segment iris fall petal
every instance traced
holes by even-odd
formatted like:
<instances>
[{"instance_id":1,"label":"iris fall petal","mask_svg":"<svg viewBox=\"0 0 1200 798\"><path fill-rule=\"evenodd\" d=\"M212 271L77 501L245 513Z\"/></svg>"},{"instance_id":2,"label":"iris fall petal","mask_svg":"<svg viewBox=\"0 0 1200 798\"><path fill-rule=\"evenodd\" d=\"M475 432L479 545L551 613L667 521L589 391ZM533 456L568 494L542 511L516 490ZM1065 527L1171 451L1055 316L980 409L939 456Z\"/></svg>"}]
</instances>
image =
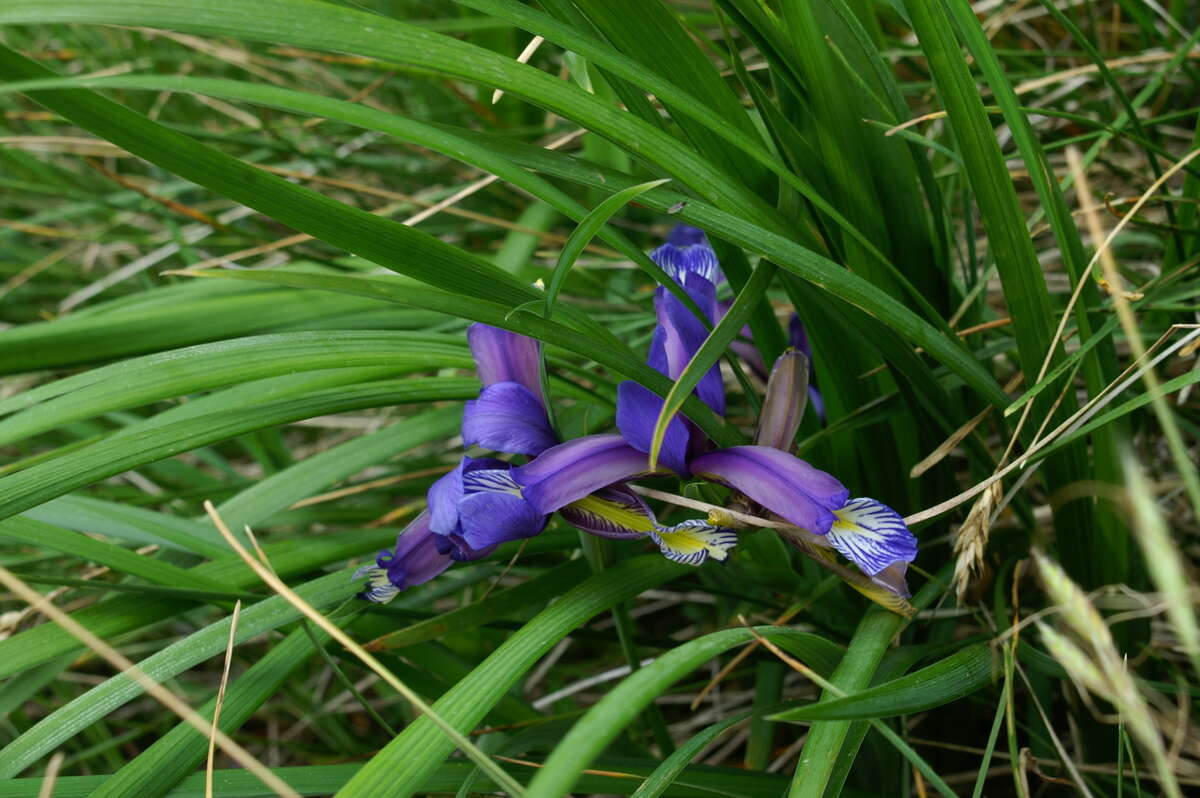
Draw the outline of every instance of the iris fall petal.
<instances>
[{"instance_id":1,"label":"iris fall petal","mask_svg":"<svg viewBox=\"0 0 1200 798\"><path fill-rule=\"evenodd\" d=\"M728 556L728 552L737 542L737 535L732 530L713 526L702 520L692 519L670 527L658 527L649 534L665 556L673 561L690 565L699 565L709 559L724 561Z\"/></svg>"},{"instance_id":2,"label":"iris fall petal","mask_svg":"<svg viewBox=\"0 0 1200 798\"><path fill-rule=\"evenodd\" d=\"M701 455L690 462L693 473L727 484L743 493L754 501L792 523L815 534L826 534L837 519L834 512L845 504L848 497L848 490L834 477L785 452L765 446L736 446Z\"/></svg>"},{"instance_id":3,"label":"iris fall petal","mask_svg":"<svg viewBox=\"0 0 1200 798\"><path fill-rule=\"evenodd\" d=\"M880 502L867 498L855 498L834 512L837 518L826 537L829 542L836 550L873 578L895 564L912 562L917 552L917 541L899 514Z\"/></svg>"}]
</instances>

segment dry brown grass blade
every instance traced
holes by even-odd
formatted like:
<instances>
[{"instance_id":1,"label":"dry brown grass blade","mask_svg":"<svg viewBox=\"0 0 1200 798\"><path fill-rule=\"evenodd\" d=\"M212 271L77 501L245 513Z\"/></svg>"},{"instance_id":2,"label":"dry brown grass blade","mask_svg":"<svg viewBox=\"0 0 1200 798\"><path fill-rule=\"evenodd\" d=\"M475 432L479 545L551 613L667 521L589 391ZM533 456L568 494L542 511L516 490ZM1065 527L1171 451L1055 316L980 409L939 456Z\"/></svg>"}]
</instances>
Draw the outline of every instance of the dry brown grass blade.
<instances>
[{"instance_id":1,"label":"dry brown grass blade","mask_svg":"<svg viewBox=\"0 0 1200 798\"><path fill-rule=\"evenodd\" d=\"M59 771L66 755L61 751L56 751L49 761L40 786L38 794L38 798L51 798L54 794Z\"/></svg>"},{"instance_id":2,"label":"dry brown grass blade","mask_svg":"<svg viewBox=\"0 0 1200 798\"><path fill-rule=\"evenodd\" d=\"M226 265L238 260L268 253L313 240L312 236L300 233L268 243L221 256L213 257L191 265L187 269L167 271L163 274L181 275L215 266ZM400 222L411 227L439 213L447 210L457 203L500 179L494 175L487 175L469 184L450 196L405 219ZM561 136L545 145L546 149L557 149L574 140L587 131L580 129ZM407 197L405 202L392 203L371 212L377 215L389 215L412 199Z\"/></svg>"},{"instance_id":3,"label":"dry brown grass blade","mask_svg":"<svg viewBox=\"0 0 1200 798\"><path fill-rule=\"evenodd\" d=\"M205 777L205 798L213 798L213 777L215 758L216 734L219 729L219 720L231 667L236 631L242 602L238 600L235 604L232 614L223 670L214 707L207 757Z\"/></svg>"},{"instance_id":4,"label":"dry brown grass blade","mask_svg":"<svg viewBox=\"0 0 1200 798\"><path fill-rule=\"evenodd\" d=\"M212 730L211 724L172 692L148 676L134 663L60 609L6 568L0 565L0 582L9 590L81 642L85 646L139 684L145 692L157 700L206 737ZM286 798L301 798L300 794L266 767L244 748L218 729L214 733L218 745L240 765L250 771L275 793Z\"/></svg>"},{"instance_id":5,"label":"dry brown grass blade","mask_svg":"<svg viewBox=\"0 0 1200 798\"><path fill-rule=\"evenodd\" d=\"M544 37L540 35L535 35L521 52L516 59L517 63L527 63L544 41ZM491 102L494 106L504 95L503 89L497 89L492 93Z\"/></svg>"},{"instance_id":6,"label":"dry brown grass blade","mask_svg":"<svg viewBox=\"0 0 1200 798\"><path fill-rule=\"evenodd\" d=\"M991 414L993 408L989 406L980 411L976 416L953 432L946 440L908 472L909 478L916 479L940 462L948 455ZM1008 393L1019 387L1021 383L1025 381L1025 372L1017 372L1004 387L1004 392ZM962 330L958 335L966 335L970 332L986 328L983 324L969 330ZM1007 324L1010 319L998 319Z\"/></svg>"},{"instance_id":7,"label":"dry brown grass blade","mask_svg":"<svg viewBox=\"0 0 1200 798\"><path fill-rule=\"evenodd\" d=\"M49 152L101 157L128 158L134 157L131 153L106 141L89 137L69 136L46 136L26 135L0 137L0 146L11 147L32 152Z\"/></svg>"},{"instance_id":8,"label":"dry brown grass blade","mask_svg":"<svg viewBox=\"0 0 1200 798\"><path fill-rule=\"evenodd\" d=\"M695 712L708 694L758 648L760 644L757 640L744 648L727 663L698 693L691 703L689 709ZM795 605L777 617L772 625L781 626L789 621L803 609L805 605Z\"/></svg>"},{"instance_id":9,"label":"dry brown grass blade","mask_svg":"<svg viewBox=\"0 0 1200 798\"><path fill-rule=\"evenodd\" d=\"M84 245L79 242L72 242L47 254L13 276L0 287L0 298L24 284L48 268L54 265L66 257L80 250Z\"/></svg>"},{"instance_id":10,"label":"dry brown grass blade","mask_svg":"<svg viewBox=\"0 0 1200 798\"><path fill-rule=\"evenodd\" d=\"M1018 96L1081 76L1098 73L1098 67L1094 63L1072 68L1020 83L1014 87L1014 91ZM1118 67L1141 63L1151 63L1168 61L1176 56L1175 52L1155 52L1109 60L1105 62L1108 67ZM924 122L947 117L947 112L943 110L921 115L888 129L884 135L891 136L896 133ZM1194 51L1187 56L1191 58L1200 58L1200 51ZM994 106L987 108L989 112L1000 112Z\"/></svg>"},{"instance_id":11,"label":"dry brown grass blade","mask_svg":"<svg viewBox=\"0 0 1200 798\"><path fill-rule=\"evenodd\" d=\"M618 771L614 771L590 769L585 769L578 772L584 775L605 776L615 778L621 778L641 780L646 779L642 775L627 773ZM545 767L542 763L511 757L497 755L495 758L502 761L538 769Z\"/></svg>"},{"instance_id":12,"label":"dry brown grass blade","mask_svg":"<svg viewBox=\"0 0 1200 798\"><path fill-rule=\"evenodd\" d=\"M84 157L84 162L90 167L123 188L129 189L178 214L211 227L220 231L228 231L226 226L206 213L187 206L174 200L154 193L150 191L137 182L129 180L121 175L111 170L95 159L90 157Z\"/></svg>"},{"instance_id":13,"label":"dry brown grass blade","mask_svg":"<svg viewBox=\"0 0 1200 798\"><path fill-rule=\"evenodd\" d=\"M993 407L988 406L953 433L928 455L910 469L910 478L916 479L938 464L946 457L991 414Z\"/></svg>"}]
</instances>

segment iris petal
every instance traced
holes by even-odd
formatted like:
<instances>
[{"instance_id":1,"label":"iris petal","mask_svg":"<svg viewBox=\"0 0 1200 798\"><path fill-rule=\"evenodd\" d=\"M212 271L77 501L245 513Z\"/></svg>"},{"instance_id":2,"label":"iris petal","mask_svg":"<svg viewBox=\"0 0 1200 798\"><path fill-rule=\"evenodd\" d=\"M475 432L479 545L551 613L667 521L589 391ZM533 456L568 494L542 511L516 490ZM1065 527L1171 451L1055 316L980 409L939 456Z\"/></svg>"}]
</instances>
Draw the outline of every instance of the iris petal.
<instances>
[{"instance_id":1,"label":"iris petal","mask_svg":"<svg viewBox=\"0 0 1200 798\"><path fill-rule=\"evenodd\" d=\"M656 527L654 515L642 499L625 485L617 484L600 490L560 508L559 513L569 523L586 532L605 538L620 539L644 537Z\"/></svg>"},{"instance_id":2,"label":"iris petal","mask_svg":"<svg viewBox=\"0 0 1200 798\"><path fill-rule=\"evenodd\" d=\"M460 504L460 519L463 540L473 549L481 549L507 542L537 535L544 529L549 516L537 512L520 496L512 493L483 491L467 495Z\"/></svg>"},{"instance_id":3,"label":"iris petal","mask_svg":"<svg viewBox=\"0 0 1200 798\"><path fill-rule=\"evenodd\" d=\"M708 329L678 298L660 288L656 294L656 305L659 327L664 333L663 346L667 364L666 375L672 379L677 379L708 336ZM685 274L682 285L688 295L694 300L710 323L714 321L716 313L715 286L699 274ZM719 367L715 365L703 375L695 390L697 396L719 415L723 415L725 410L725 398Z\"/></svg>"},{"instance_id":4,"label":"iris petal","mask_svg":"<svg viewBox=\"0 0 1200 798\"><path fill-rule=\"evenodd\" d=\"M515 382L522 385L540 402L544 403L541 385L540 344L534 339L480 323L476 323L469 326L467 333L469 346L476 363L478 375L485 387L504 382Z\"/></svg>"},{"instance_id":5,"label":"iris petal","mask_svg":"<svg viewBox=\"0 0 1200 798\"><path fill-rule=\"evenodd\" d=\"M765 446L736 446L705 454L692 460L691 467L693 473L730 485L764 507L800 527L816 534L826 534L837 519L833 511L842 507L848 498L848 490L834 477L783 451Z\"/></svg>"},{"instance_id":6,"label":"iris petal","mask_svg":"<svg viewBox=\"0 0 1200 798\"><path fill-rule=\"evenodd\" d=\"M462 428L463 443L468 446L478 446L500 452L535 455L556 444L558 440L550 426L545 410L540 400L523 385L517 382L505 381L486 386L476 400L468 401L465 407Z\"/></svg>"},{"instance_id":7,"label":"iris petal","mask_svg":"<svg viewBox=\"0 0 1200 798\"><path fill-rule=\"evenodd\" d=\"M880 502L867 498L854 498L834 512L837 518L826 537L833 547L867 574L874 577L895 564L913 562L917 552L917 541L899 514Z\"/></svg>"},{"instance_id":8,"label":"iris petal","mask_svg":"<svg viewBox=\"0 0 1200 798\"><path fill-rule=\"evenodd\" d=\"M427 502L431 528L436 534L447 535L456 532L458 527L458 505L463 496L462 480L464 467L470 462L470 458L463 458L455 469L435 481L427 493Z\"/></svg>"},{"instance_id":9,"label":"iris petal","mask_svg":"<svg viewBox=\"0 0 1200 798\"><path fill-rule=\"evenodd\" d=\"M531 462L514 470L512 475L522 486L523 497L540 513L548 514L599 489L634 476L650 473L646 455L630 446L618 435L592 435L569 441L546 450Z\"/></svg>"},{"instance_id":10,"label":"iris petal","mask_svg":"<svg viewBox=\"0 0 1200 798\"><path fill-rule=\"evenodd\" d=\"M728 556L728 552L737 542L737 535L732 530L713 526L702 520L692 519L670 527L659 527L650 533L651 537L659 546L664 556L676 562L691 565L699 565L710 558L719 561L724 561Z\"/></svg>"},{"instance_id":11,"label":"iris petal","mask_svg":"<svg viewBox=\"0 0 1200 798\"><path fill-rule=\"evenodd\" d=\"M430 529L430 513L422 512L398 536L394 550L380 552L374 565L366 565L356 571L352 578L357 579L367 576L368 580L366 588L358 594L359 598L378 603L387 603L399 592L409 587L423 583L437 576L450 566L452 559L440 550L438 543L441 538Z\"/></svg>"},{"instance_id":12,"label":"iris petal","mask_svg":"<svg viewBox=\"0 0 1200 798\"><path fill-rule=\"evenodd\" d=\"M682 276L691 273L700 274L713 283L718 282L721 276L717 257L711 246L705 233L700 229L686 225L677 225L669 234L667 242L650 253L651 259L660 266L677 281L682 282Z\"/></svg>"},{"instance_id":13,"label":"iris petal","mask_svg":"<svg viewBox=\"0 0 1200 798\"><path fill-rule=\"evenodd\" d=\"M657 419L663 405L663 399L639 384L628 381L619 384L616 418L616 424L626 442L639 451L649 453ZM690 434L682 417L677 415L669 422L659 456L660 461L678 474L687 475L687 452Z\"/></svg>"}]
</instances>

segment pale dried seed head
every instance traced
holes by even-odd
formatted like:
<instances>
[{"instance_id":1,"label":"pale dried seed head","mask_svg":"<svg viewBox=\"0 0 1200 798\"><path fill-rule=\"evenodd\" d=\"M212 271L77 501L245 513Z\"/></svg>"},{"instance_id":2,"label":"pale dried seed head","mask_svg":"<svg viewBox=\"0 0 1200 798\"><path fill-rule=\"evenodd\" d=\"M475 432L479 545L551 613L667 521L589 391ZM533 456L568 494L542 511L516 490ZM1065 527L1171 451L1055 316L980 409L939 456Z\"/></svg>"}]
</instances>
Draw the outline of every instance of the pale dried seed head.
<instances>
[{"instance_id":1,"label":"pale dried seed head","mask_svg":"<svg viewBox=\"0 0 1200 798\"><path fill-rule=\"evenodd\" d=\"M953 579L957 600L961 605L964 601L964 597L971 583L982 571L985 552L990 533L990 520L993 509L1000 496L1002 488L1001 482L997 481L983 491L973 505L966 519L959 529L955 542L956 563Z\"/></svg>"},{"instance_id":2,"label":"pale dried seed head","mask_svg":"<svg viewBox=\"0 0 1200 798\"><path fill-rule=\"evenodd\" d=\"M1077 687L1087 690L1106 699L1112 700L1113 692L1112 685L1088 655L1076 644L1047 625L1039 621L1036 625L1041 635L1042 642L1053 658L1059 662Z\"/></svg>"},{"instance_id":3,"label":"pale dried seed head","mask_svg":"<svg viewBox=\"0 0 1200 798\"><path fill-rule=\"evenodd\" d=\"M1086 642L1105 668L1119 669L1121 660L1109 629L1102 617L1080 587L1070 579L1062 568L1040 551L1034 550L1033 554L1043 584L1053 604L1057 606L1064 620L1070 628L1081 640Z\"/></svg>"}]
</instances>

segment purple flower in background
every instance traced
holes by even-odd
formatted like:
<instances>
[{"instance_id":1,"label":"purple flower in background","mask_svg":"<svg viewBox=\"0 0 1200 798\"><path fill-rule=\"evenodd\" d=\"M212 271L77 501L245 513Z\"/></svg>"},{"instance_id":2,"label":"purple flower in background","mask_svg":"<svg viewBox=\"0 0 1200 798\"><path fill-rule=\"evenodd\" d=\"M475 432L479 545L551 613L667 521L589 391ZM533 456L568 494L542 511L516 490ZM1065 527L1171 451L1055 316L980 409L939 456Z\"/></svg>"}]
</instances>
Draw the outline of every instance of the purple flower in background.
<instances>
[{"instance_id":1,"label":"purple flower in background","mask_svg":"<svg viewBox=\"0 0 1200 798\"><path fill-rule=\"evenodd\" d=\"M789 342L791 347L803 353L807 359L807 391L809 403L821 421L825 421L826 417L823 398L815 385L815 375L812 363L813 354L805 326L797 313L793 312L789 319Z\"/></svg>"}]
</instances>

